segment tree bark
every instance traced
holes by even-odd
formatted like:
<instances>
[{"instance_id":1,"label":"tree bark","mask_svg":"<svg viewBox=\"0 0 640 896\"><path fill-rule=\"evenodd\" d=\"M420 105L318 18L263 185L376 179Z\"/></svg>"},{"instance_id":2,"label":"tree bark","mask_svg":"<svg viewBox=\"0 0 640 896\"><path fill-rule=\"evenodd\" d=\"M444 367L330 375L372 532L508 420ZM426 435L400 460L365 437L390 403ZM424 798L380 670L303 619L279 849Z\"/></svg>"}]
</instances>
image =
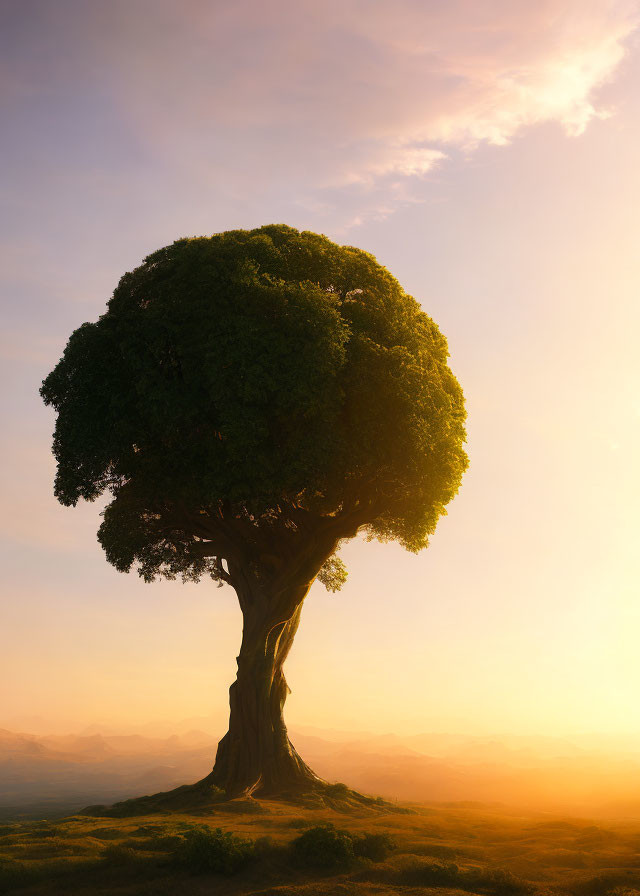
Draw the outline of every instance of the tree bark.
<instances>
[{"instance_id":1,"label":"tree bark","mask_svg":"<svg viewBox=\"0 0 640 896\"><path fill-rule=\"evenodd\" d=\"M256 794L262 795L310 790L322 782L299 756L289 739L283 716L283 707L289 691L283 672L283 664L290 651L299 623L302 604L311 584L307 584L291 590L286 601L248 599L239 593L243 616L243 634L240 652L237 658L238 670L236 680L230 689L230 713L229 730L218 746L214 768L207 781L225 790L228 796ZM288 606L284 613L277 614L275 604Z\"/></svg>"}]
</instances>

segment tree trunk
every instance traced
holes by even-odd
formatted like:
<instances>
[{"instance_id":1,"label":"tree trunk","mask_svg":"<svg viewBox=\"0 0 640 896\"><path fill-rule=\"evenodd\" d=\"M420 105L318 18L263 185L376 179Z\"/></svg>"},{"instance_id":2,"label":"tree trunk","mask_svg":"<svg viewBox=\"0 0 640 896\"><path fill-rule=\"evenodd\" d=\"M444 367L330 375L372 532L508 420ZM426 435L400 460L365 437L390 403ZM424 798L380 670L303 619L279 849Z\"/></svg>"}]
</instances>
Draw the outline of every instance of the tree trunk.
<instances>
[{"instance_id":1,"label":"tree trunk","mask_svg":"<svg viewBox=\"0 0 640 896\"><path fill-rule=\"evenodd\" d=\"M283 664L290 650L299 623L303 600L308 590L308 585L298 590L301 596L295 600L295 608L286 619L274 617L274 611L268 602L241 600L244 620L241 650L237 659L238 669L237 678L230 690L230 719L228 732L219 744L213 771L206 780L225 790L228 795L286 793L311 789L321 781L302 760L289 740L283 717L283 707L289 690L283 672Z\"/></svg>"}]
</instances>

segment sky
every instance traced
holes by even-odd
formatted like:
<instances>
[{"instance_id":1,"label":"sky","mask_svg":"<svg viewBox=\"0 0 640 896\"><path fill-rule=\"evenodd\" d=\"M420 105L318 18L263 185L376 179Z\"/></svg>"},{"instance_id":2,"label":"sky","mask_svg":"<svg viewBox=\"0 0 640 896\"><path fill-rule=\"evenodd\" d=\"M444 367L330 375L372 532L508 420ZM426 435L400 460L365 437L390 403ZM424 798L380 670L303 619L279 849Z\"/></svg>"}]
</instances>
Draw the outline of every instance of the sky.
<instances>
[{"instance_id":1,"label":"sky","mask_svg":"<svg viewBox=\"0 0 640 896\"><path fill-rule=\"evenodd\" d=\"M342 550L350 581L336 596L314 584L286 670L292 692L285 713L290 725L404 734L431 731L565 735L640 733L640 619L637 509L640 497L639 229L640 187L640 6L625 2L369 0L240 0L231 4L200 0L2 0L2 179L0 519L0 727L75 730L94 723L134 727L153 720L208 717L223 732L242 626L233 590L212 584L144 583L109 566L96 539L100 504L63 508L53 499L52 410L43 406L37 391L76 326L98 318L122 274L174 239L281 221L369 251L418 299L444 332L467 403L469 471L427 550L415 556L394 545L354 540Z\"/></svg>"}]
</instances>

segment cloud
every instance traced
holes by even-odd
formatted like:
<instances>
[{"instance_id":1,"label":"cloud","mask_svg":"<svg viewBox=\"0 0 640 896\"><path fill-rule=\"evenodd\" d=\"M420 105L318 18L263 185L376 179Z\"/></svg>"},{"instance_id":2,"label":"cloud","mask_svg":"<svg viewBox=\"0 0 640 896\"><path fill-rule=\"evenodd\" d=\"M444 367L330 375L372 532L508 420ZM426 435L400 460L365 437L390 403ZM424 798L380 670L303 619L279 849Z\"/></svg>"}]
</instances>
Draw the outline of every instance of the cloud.
<instances>
[{"instance_id":1,"label":"cloud","mask_svg":"<svg viewBox=\"0 0 640 896\"><path fill-rule=\"evenodd\" d=\"M341 189L346 197L357 195L363 208L390 209L402 201L398 181L429 177L452 150L471 151L480 144L505 145L526 128L555 121L572 137L582 134L591 121L608 113L598 105L597 90L612 78L625 54L625 43L636 26L636 4L611 0L494 0L479 5L475 0L396 0L392 3L367 0L274 0L240 0L230 5L200 0L144 0L87 5L68 1L58 6L68 14L48 20L49 33L58 31L59 51L39 54L35 66L49 91L57 76L68 84L82 72L94 92L110 98L122 124L146 154L167 169L171 177L197 182L201 190L233 198L282 196L308 203L321 202ZM26 75L15 76L23 94ZM366 200L367 190L379 194L373 203Z\"/></svg>"}]
</instances>

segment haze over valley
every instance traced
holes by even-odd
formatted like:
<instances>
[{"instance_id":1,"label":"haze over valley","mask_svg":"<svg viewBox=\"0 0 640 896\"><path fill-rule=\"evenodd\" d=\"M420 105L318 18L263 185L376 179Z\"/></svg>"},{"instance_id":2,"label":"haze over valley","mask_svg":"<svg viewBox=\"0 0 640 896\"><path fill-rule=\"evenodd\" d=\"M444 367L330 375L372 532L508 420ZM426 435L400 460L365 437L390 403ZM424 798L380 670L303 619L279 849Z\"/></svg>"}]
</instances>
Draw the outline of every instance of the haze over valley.
<instances>
[{"instance_id":1,"label":"haze over valley","mask_svg":"<svg viewBox=\"0 0 640 896\"><path fill-rule=\"evenodd\" d=\"M365 793L403 802L470 802L592 815L636 816L640 811L640 758L635 738L585 736L571 739L517 736L482 736L430 733L402 736L304 728L290 731L293 742L305 760L327 781L344 782ZM72 812L91 804L107 803L169 789L201 779L212 769L218 738L210 729L210 719L190 719L181 724L152 723L135 733L123 733L98 725L68 735L37 735L0 728L0 816L6 819Z\"/></svg>"}]
</instances>

